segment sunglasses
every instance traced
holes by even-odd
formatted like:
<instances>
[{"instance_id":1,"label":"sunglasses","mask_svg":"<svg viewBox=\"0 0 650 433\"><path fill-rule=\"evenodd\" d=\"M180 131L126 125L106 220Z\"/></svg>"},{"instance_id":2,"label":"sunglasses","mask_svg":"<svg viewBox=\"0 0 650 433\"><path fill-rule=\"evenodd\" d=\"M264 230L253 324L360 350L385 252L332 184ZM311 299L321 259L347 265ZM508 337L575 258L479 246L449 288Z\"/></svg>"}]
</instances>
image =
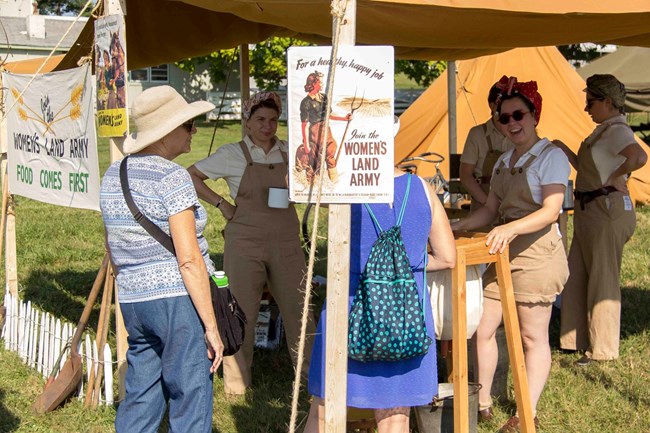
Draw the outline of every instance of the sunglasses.
<instances>
[{"instance_id":1,"label":"sunglasses","mask_svg":"<svg viewBox=\"0 0 650 433\"><path fill-rule=\"evenodd\" d=\"M188 133L191 133L193 130L195 121L192 119L190 120L185 122L180 126L182 126L186 129Z\"/></svg>"},{"instance_id":2,"label":"sunglasses","mask_svg":"<svg viewBox=\"0 0 650 433\"><path fill-rule=\"evenodd\" d=\"M596 101L602 101L606 98L602 97L598 97L596 98L587 98L586 101L586 107L587 109L591 109L593 105Z\"/></svg>"},{"instance_id":3,"label":"sunglasses","mask_svg":"<svg viewBox=\"0 0 650 433\"><path fill-rule=\"evenodd\" d=\"M501 114L498 118L498 120L501 124L506 125L510 122L510 118L512 118L516 121L521 121L523 118L525 114L530 113L530 111L515 110L512 114L505 113Z\"/></svg>"}]
</instances>

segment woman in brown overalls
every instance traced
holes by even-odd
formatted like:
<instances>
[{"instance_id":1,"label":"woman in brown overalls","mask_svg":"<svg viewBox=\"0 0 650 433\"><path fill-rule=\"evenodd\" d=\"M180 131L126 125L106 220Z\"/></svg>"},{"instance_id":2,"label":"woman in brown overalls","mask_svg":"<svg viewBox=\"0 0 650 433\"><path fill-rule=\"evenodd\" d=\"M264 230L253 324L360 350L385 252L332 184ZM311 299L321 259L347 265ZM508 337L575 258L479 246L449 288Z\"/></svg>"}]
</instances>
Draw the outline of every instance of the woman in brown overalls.
<instances>
[{"instance_id":1,"label":"woman in brown overalls","mask_svg":"<svg viewBox=\"0 0 650 433\"><path fill-rule=\"evenodd\" d=\"M560 233L556 221L560 213L570 169L566 156L555 146L546 139L540 139L535 128L539 120L542 106L536 82L517 83L514 77L504 79L502 96L499 105L499 120L505 127L506 134L516 147L500 156L493 174L491 188L486 205L463 220L452 225L453 230L469 230L486 225L498 215L501 224L490 231L486 241L491 253L501 252L509 244L511 272L523 346L531 401L534 413L551 368L551 355L548 334L552 303L561 291L568 276L568 267ZM479 378L482 388L479 394L479 420L488 420L492 418L490 390L498 358L498 352L495 333L502 320L502 311L494 263L484 273L484 311L477 332ZM504 433L519 431L519 418L514 414L499 431Z\"/></svg>"},{"instance_id":2,"label":"woman in brown overalls","mask_svg":"<svg viewBox=\"0 0 650 433\"><path fill-rule=\"evenodd\" d=\"M235 355L224 358L224 385L226 394L241 395L252 385L251 371L256 325L263 288L267 285L280 310L292 359L296 362L304 295L305 260L300 243L298 218L293 203L286 208L268 207L269 188L287 188L287 145L275 136L278 118L281 112L280 96L272 92L257 93L244 104L243 115L246 120L247 135L241 142L224 145L209 157L188 168L199 196L219 209L228 222L225 229L224 268L230 282L230 287L247 317L244 345ZM224 178L228 184L236 205L231 204L205 184L207 178L215 179ZM306 333L308 337L303 353L310 354L315 325L310 311ZM302 372L308 373L309 363L305 361Z\"/></svg>"},{"instance_id":3,"label":"woman in brown overalls","mask_svg":"<svg viewBox=\"0 0 650 433\"><path fill-rule=\"evenodd\" d=\"M489 193L491 176L495 164L501 154L513 146L501 130L503 126L497 122L495 115L497 111L497 99L501 91L496 82L490 89L488 96L488 102L491 116L485 123L472 127L469 132L463 148L459 173L461 183L471 196L470 210L473 212L485 204Z\"/></svg>"},{"instance_id":4,"label":"woman in brown overalls","mask_svg":"<svg viewBox=\"0 0 650 433\"><path fill-rule=\"evenodd\" d=\"M642 167L647 162L647 155L635 140L634 133L627 124L624 114L625 86L612 75L593 75L587 79L585 110L598 125L591 135L580 146L577 155L562 143L558 143L577 172L575 193L577 200L574 212L574 233L569 256L570 277L563 292L561 314L561 336L560 341L562 349L586 351L575 365L584 366L595 360L602 361L616 359L619 355L621 296L619 278L624 245L634 232L636 224L635 214L626 183L628 174Z\"/></svg>"}]
</instances>

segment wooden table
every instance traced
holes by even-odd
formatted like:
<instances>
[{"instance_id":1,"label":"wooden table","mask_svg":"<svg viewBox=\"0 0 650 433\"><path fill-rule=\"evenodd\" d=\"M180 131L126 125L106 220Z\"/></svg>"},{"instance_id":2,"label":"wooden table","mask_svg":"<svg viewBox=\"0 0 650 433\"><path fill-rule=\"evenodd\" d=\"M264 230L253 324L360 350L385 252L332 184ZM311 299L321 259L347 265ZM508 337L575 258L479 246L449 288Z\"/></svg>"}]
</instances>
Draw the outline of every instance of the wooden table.
<instances>
[{"instance_id":1,"label":"wooden table","mask_svg":"<svg viewBox=\"0 0 650 433\"><path fill-rule=\"evenodd\" d=\"M502 305L504 326L506 333L510 363L512 370L516 403L523 433L535 433L535 428L524 360L523 350L509 264L509 248L499 254L490 254L486 245L484 233L456 233L456 265L452 271L453 349L452 353L453 365L452 378L454 386L454 432L459 433L469 433L469 414L467 340L466 295L466 266L471 265L496 262L497 277Z\"/></svg>"}]
</instances>

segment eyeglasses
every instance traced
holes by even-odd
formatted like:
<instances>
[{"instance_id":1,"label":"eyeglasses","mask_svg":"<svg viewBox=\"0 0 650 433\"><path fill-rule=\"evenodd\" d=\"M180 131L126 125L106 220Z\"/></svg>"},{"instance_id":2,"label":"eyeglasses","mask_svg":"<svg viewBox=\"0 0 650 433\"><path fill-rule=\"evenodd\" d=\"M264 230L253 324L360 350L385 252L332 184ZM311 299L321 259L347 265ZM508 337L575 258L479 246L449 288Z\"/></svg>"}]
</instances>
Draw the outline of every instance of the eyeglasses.
<instances>
[{"instance_id":1,"label":"eyeglasses","mask_svg":"<svg viewBox=\"0 0 650 433\"><path fill-rule=\"evenodd\" d=\"M602 101L606 98L602 97L598 97L596 98L587 98L586 101L586 107L587 109L591 109L593 105L596 101Z\"/></svg>"},{"instance_id":2,"label":"eyeglasses","mask_svg":"<svg viewBox=\"0 0 650 433\"><path fill-rule=\"evenodd\" d=\"M512 114L505 113L501 114L498 118L498 120L501 124L506 125L509 123L511 117L516 121L521 121L523 118L525 114L530 113L530 111L515 110Z\"/></svg>"},{"instance_id":3,"label":"eyeglasses","mask_svg":"<svg viewBox=\"0 0 650 433\"><path fill-rule=\"evenodd\" d=\"M188 133L191 133L193 130L195 121L192 119L190 120L185 122L180 126L182 126L186 129Z\"/></svg>"}]
</instances>

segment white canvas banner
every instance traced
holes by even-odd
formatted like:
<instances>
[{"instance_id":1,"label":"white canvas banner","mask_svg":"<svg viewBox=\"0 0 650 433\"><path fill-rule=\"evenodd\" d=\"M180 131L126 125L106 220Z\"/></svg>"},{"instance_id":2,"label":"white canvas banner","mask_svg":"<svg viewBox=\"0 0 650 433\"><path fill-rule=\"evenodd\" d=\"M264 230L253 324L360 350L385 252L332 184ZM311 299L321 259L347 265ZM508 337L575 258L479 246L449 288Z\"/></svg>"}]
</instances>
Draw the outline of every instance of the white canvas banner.
<instances>
[{"instance_id":1,"label":"white canvas banner","mask_svg":"<svg viewBox=\"0 0 650 433\"><path fill-rule=\"evenodd\" d=\"M47 203L69 207L99 210L99 188L100 182L94 116L94 96L89 64L79 68L39 75L31 82L33 75L19 75L3 72L3 82L6 89L5 107L9 110L6 116L8 137L8 172L10 192Z\"/></svg>"},{"instance_id":2,"label":"white canvas banner","mask_svg":"<svg viewBox=\"0 0 650 433\"><path fill-rule=\"evenodd\" d=\"M338 51L332 97L331 112L326 114L326 90L331 51L331 47L291 47L288 52L288 112L290 156L290 199L296 202L316 202L316 188L319 184L320 151L323 146L326 152L322 196L322 203L393 203L394 151L394 52L391 46L341 46ZM324 130L325 120L329 116L329 131Z\"/></svg>"}]
</instances>

